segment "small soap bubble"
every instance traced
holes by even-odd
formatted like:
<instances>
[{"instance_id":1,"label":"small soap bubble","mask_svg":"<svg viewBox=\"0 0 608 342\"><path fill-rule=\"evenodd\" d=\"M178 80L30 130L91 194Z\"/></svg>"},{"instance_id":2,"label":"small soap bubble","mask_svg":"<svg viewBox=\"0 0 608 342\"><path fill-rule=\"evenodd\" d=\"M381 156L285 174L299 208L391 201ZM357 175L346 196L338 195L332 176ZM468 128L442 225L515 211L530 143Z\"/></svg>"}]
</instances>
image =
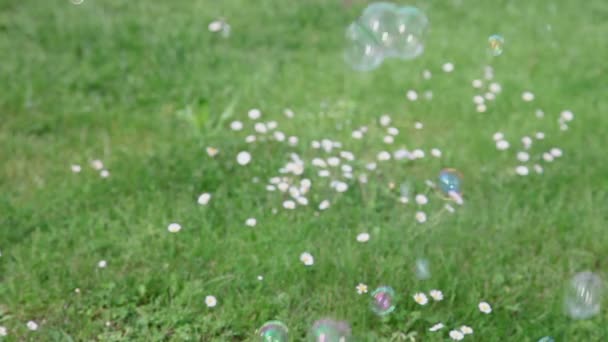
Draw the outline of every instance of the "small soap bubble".
<instances>
[{"instance_id":1,"label":"small soap bubble","mask_svg":"<svg viewBox=\"0 0 608 342\"><path fill-rule=\"evenodd\" d=\"M322 319L315 322L312 327L310 331L310 336L309 340L312 342L346 342L350 340L351 334L351 330L349 325L345 322L341 321L337 321L330 319Z\"/></svg>"},{"instance_id":2,"label":"small soap bubble","mask_svg":"<svg viewBox=\"0 0 608 342\"><path fill-rule=\"evenodd\" d=\"M373 291L371 294L372 300L370 306L374 313L380 316L384 316L389 314L394 311L395 307L395 292L391 287L387 286L381 286Z\"/></svg>"},{"instance_id":3,"label":"small soap bubble","mask_svg":"<svg viewBox=\"0 0 608 342\"><path fill-rule=\"evenodd\" d=\"M504 39L501 35L493 34L495 35L491 35L488 39L489 47L490 54L494 56L498 56L502 54L504 45Z\"/></svg>"},{"instance_id":4,"label":"small soap bubble","mask_svg":"<svg viewBox=\"0 0 608 342\"><path fill-rule=\"evenodd\" d=\"M577 319L586 319L598 314L600 310L600 306L602 293L602 282L600 277L592 272L587 271L576 274L571 280L568 285L564 301L566 313L572 318Z\"/></svg>"},{"instance_id":5,"label":"small soap bubble","mask_svg":"<svg viewBox=\"0 0 608 342\"><path fill-rule=\"evenodd\" d=\"M289 341L288 334L288 330L287 326L283 323L279 321L268 321L261 326L258 331L258 335L260 338L260 342L285 342Z\"/></svg>"},{"instance_id":6,"label":"small soap bubble","mask_svg":"<svg viewBox=\"0 0 608 342\"><path fill-rule=\"evenodd\" d=\"M431 276L430 268L430 264L428 260L426 259L417 259L415 263L415 265L414 272L417 279L421 280L425 280L430 278Z\"/></svg>"},{"instance_id":7,"label":"small soap bubble","mask_svg":"<svg viewBox=\"0 0 608 342\"><path fill-rule=\"evenodd\" d=\"M462 195L462 176L458 170L454 169L448 168L440 171L438 179L439 179L439 184L438 188L445 197L450 198L454 197L450 194Z\"/></svg>"}]
</instances>

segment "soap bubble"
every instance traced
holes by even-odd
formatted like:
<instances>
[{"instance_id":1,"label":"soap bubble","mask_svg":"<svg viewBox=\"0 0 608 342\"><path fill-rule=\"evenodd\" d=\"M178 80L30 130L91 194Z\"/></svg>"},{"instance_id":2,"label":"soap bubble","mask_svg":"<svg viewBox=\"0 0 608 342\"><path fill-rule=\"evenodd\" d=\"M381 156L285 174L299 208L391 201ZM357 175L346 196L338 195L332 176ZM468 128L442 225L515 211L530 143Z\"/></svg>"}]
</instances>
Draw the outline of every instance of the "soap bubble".
<instances>
[{"instance_id":1,"label":"soap bubble","mask_svg":"<svg viewBox=\"0 0 608 342\"><path fill-rule=\"evenodd\" d=\"M351 330L349 326L346 322L332 320L330 319L323 319L315 322L312 327L310 332L310 336L309 340L312 342L347 342L351 335Z\"/></svg>"},{"instance_id":2,"label":"soap bubble","mask_svg":"<svg viewBox=\"0 0 608 342\"><path fill-rule=\"evenodd\" d=\"M438 179L439 179L439 184L438 188L445 197L452 198L456 195L461 196L462 194L462 175L455 169L447 168L440 171Z\"/></svg>"},{"instance_id":3,"label":"soap bubble","mask_svg":"<svg viewBox=\"0 0 608 342\"><path fill-rule=\"evenodd\" d=\"M416 278L420 280L425 280L430 278L431 276L430 268L430 264L428 260L426 259L417 259L415 263L415 270L414 268Z\"/></svg>"},{"instance_id":4,"label":"soap bubble","mask_svg":"<svg viewBox=\"0 0 608 342\"><path fill-rule=\"evenodd\" d=\"M428 24L428 20L423 12L414 7L399 7L391 3L379 2L368 5L359 19L347 27L346 34L346 47L344 55L345 61L353 68L360 71L369 71L379 66L385 58L413 59L423 53L424 47L424 39Z\"/></svg>"},{"instance_id":5,"label":"soap bubble","mask_svg":"<svg viewBox=\"0 0 608 342\"><path fill-rule=\"evenodd\" d=\"M491 55L496 56L502 54L503 50L504 42L504 38L499 35L495 34L493 35L492 35L488 38L489 48Z\"/></svg>"},{"instance_id":6,"label":"soap bubble","mask_svg":"<svg viewBox=\"0 0 608 342\"><path fill-rule=\"evenodd\" d=\"M589 271L576 274L571 280L568 286L564 301L566 313L572 318L577 319L587 319L599 313L602 293L602 282L600 277Z\"/></svg>"},{"instance_id":7,"label":"soap bubble","mask_svg":"<svg viewBox=\"0 0 608 342\"><path fill-rule=\"evenodd\" d=\"M373 291L371 294L372 298L371 304L371 308L374 313L381 316L387 315L392 312L395 308L395 292L391 287L387 286L381 286Z\"/></svg>"},{"instance_id":8,"label":"soap bubble","mask_svg":"<svg viewBox=\"0 0 608 342\"><path fill-rule=\"evenodd\" d=\"M258 334L261 342L288 342L288 330L287 326L283 323L279 321L268 321L262 325L259 329Z\"/></svg>"}]
</instances>

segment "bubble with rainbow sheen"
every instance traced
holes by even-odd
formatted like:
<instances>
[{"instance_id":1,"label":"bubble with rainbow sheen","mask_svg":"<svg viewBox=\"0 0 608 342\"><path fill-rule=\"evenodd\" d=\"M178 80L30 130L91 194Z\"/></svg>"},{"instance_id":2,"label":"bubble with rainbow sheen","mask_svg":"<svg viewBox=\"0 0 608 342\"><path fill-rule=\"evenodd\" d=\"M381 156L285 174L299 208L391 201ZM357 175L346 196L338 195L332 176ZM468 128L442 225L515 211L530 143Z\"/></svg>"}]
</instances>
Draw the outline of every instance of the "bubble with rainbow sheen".
<instances>
[{"instance_id":1,"label":"bubble with rainbow sheen","mask_svg":"<svg viewBox=\"0 0 608 342\"><path fill-rule=\"evenodd\" d=\"M310 331L309 338L310 342L346 342L350 341L351 333L350 327L347 322L334 320L332 319L327 318L316 321Z\"/></svg>"},{"instance_id":2,"label":"bubble with rainbow sheen","mask_svg":"<svg viewBox=\"0 0 608 342\"><path fill-rule=\"evenodd\" d=\"M488 41L490 54L494 56L498 56L502 54L504 45L504 38L497 34L496 34L489 36Z\"/></svg>"},{"instance_id":3,"label":"bubble with rainbow sheen","mask_svg":"<svg viewBox=\"0 0 608 342\"><path fill-rule=\"evenodd\" d=\"M438 178L439 182L438 187L444 197L449 198L453 198L453 194L460 196L462 195L462 174L458 170L451 168L447 168L440 171Z\"/></svg>"},{"instance_id":4,"label":"bubble with rainbow sheen","mask_svg":"<svg viewBox=\"0 0 608 342\"><path fill-rule=\"evenodd\" d=\"M289 341L288 334L288 330L287 326L283 323L279 321L273 320L265 323L258 329L259 342L285 342Z\"/></svg>"},{"instance_id":5,"label":"bubble with rainbow sheen","mask_svg":"<svg viewBox=\"0 0 608 342\"><path fill-rule=\"evenodd\" d=\"M371 294L372 299L370 305L371 308L374 313L380 316L384 316L389 314L395 310L395 291L391 287L387 286L381 286L374 290Z\"/></svg>"}]
</instances>

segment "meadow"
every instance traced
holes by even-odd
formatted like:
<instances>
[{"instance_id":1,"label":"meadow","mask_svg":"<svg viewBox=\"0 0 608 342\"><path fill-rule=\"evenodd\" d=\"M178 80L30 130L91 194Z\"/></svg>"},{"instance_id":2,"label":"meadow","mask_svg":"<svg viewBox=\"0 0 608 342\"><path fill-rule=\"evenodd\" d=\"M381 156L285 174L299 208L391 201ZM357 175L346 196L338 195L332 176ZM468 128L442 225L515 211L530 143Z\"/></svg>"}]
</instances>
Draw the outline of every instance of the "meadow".
<instances>
[{"instance_id":1,"label":"meadow","mask_svg":"<svg viewBox=\"0 0 608 342\"><path fill-rule=\"evenodd\" d=\"M601 313L590 319L573 321L563 310L563 289L572 275L589 269L608 281L608 203L606 42L608 3L601 0L398 1L424 10L431 24L423 55L411 61L387 60L373 72L354 72L342 59L345 29L368 4L363 1L297 0L156 1L86 0L77 5L68 0L34 1L1 0L0 7L0 319L0 341L256 341L256 331L266 320L284 321L294 342L304 340L313 322L326 316L349 322L355 341L448 341L448 332L465 324L474 330L463 341L535 341L546 335L558 341L608 341L608 302L604 299ZM435 185L440 170L453 167L463 175L462 204L438 195ZM395 312L380 318L370 310L370 293L380 285L392 286L398 295ZM488 37L494 33L505 37L502 55L488 56ZM416 259L428 260L431 277L423 281L415 276ZM413 295L440 289L444 299L421 304ZM209 24L220 18L230 25L229 35L209 31ZM479 302L490 303L491 313L480 312ZM441 331L428 331L437 322L446 325ZM482 95L484 110L472 101ZM366 285L368 293L358 293L357 285Z\"/></svg>"}]
</instances>

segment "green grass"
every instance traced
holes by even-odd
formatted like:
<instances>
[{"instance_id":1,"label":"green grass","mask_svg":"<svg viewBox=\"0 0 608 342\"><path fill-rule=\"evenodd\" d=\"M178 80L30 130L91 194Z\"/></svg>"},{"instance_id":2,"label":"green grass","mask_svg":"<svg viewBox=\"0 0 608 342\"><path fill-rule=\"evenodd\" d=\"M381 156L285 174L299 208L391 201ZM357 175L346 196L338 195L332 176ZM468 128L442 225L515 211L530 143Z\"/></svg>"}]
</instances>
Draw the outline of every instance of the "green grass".
<instances>
[{"instance_id":1,"label":"green grass","mask_svg":"<svg viewBox=\"0 0 608 342\"><path fill-rule=\"evenodd\" d=\"M441 320L451 329L465 323L476 330L466 341L533 341L550 334L558 341L607 341L608 311L588 321L574 321L563 315L561 294L566 280L586 268L607 278L608 164L605 160L607 93L605 53L608 5L603 0L575 1L413 1L427 14L432 25L424 56L409 62L387 61L373 73L357 74L341 62L344 29L366 6L361 0L346 8L341 1L154 1L86 0L79 6L63 1L1 1L0 6L0 323L9 329L8 341L255 341L255 331L265 320L278 319L289 325L293 340L302 340L314 320L327 316L349 321L359 341L388 341L396 333L418 332L416 341L447 341L447 331L429 334L428 327ZM310 207L273 214L271 208L281 208L280 195L264 191L264 184L286 161L292 149L307 159L319 153L309 147L312 139L339 139L361 158L371 158L384 147L375 122L382 113L390 113L401 132L395 146L441 147L444 157L413 163L390 162L364 187L355 186L340 196L327 189L309 166L305 174L314 181ZM442 201L431 195L430 221L423 225L414 222L415 205L400 205L386 184L433 179L442 167L457 167L465 176L465 205L453 215L437 213ZM566 153L540 176L519 177L510 174L519 138L538 129L548 133L543 147L560 146ZM278 120L281 130L300 139L297 149L275 143L244 144L244 134L228 130L230 120L244 120L249 108L262 108L264 120ZM357 283L392 285L400 296L395 313L383 321L369 312L367 297L355 294ZM475 112L471 99L475 93L470 84L490 61L504 90L484 115ZM443 289L445 301L420 308L411 298L414 292ZM503 56L489 60L486 51L487 36L501 33L507 40ZM433 278L417 282L410 268L418 256L431 260ZM207 23L224 16L233 28L229 39L208 32ZM558 132L555 119L562 109L572 109L577 117L566 133ZM490 136L500 129L513 144L509 153L497 153ZM434 100L411 103L404 98L406 89L433 90ZM349 132L361 125L370 125L370 139L353 145ZM103 180L87 163L101 158L112 174ZM247 149L254 159L246 168L235 164L236 152ZM316 265L306 269L297 259L304 250L313 253ZM332 196L332 207L317 216L313 215L320 200ZM196 197L205 190L214 194L209 206L196 205ZM484 316L476 308L480 300L488 300L495 310ZM522 91L531 89L537 97L531 105L520 101ZM203 303L207 294L216 295L219 305L211 310ZM185 228L178 234L167 233L167 224L177 221ZM367 244L356 243L355 236L366 230L373 236ZM217 146L221 152L214 160L205 153L205 146ZM441 64L450 61L457 67L452 74L441 73ZM41 324L37 332L26 331L29 319ZM281 113L288 106L297 117L288 121ZM255 228L244 227L248 216L259 220ZM535 120L534 109L543 108L547 118ZM73 163L84 166L80 175L69 171ZM425 68L434 73L427 82L420 75ZM182 115L188 107L194 114L196 123ZM412 129L415 120L426 124L421 131ZM109 262L104 270L95 266L102 258Z\"/></svg>"}]
</instances>

